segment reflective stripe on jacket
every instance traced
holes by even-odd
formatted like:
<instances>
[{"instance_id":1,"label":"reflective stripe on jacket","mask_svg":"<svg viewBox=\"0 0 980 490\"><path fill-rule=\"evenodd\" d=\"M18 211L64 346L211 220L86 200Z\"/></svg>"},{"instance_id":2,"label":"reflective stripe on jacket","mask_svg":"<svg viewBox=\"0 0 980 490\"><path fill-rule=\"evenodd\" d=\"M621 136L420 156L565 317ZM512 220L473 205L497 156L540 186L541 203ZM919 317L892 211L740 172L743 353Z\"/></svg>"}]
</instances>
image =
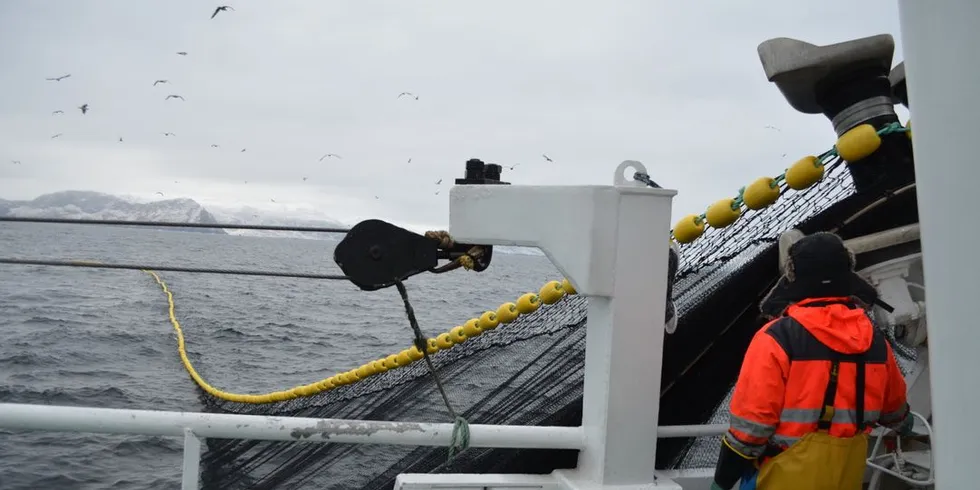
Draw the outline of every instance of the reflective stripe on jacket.
<instances>
[{"instance_id":1,"label":"reflective stripe on jacket","mask_svg":"<svg viewBox=\"0 0 980 490\"><path fill-rule=\"evenodd\" d=\"M855 389L858 360L865 362L865 390L863 416L865 431L875 422L890 426L898 426L907 415L906 386L892 350L882 333L875 328L865 312L845 298L819 298L801 302L788 308L786 315L767 324L753 337L745 356L731 402L731 426L724 438L725 444L744 457L750 459L762 456L768 446L783 450L817 428L830 378L832 359L839 359L839 379L828 431L831 436L852 437L859 432Z\"/></svg>"}]
</instances>

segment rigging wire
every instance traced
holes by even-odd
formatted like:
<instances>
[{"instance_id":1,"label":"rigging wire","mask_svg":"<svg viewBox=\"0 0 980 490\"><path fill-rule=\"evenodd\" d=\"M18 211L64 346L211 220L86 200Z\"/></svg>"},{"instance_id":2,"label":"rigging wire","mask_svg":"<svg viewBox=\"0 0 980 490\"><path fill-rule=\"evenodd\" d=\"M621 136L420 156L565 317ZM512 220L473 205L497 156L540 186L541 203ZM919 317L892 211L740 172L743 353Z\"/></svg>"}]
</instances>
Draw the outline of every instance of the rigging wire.
<instances>
[{"instance_id":1,"label":"rigging wire","mask_svg":"<svg viewBox=\"0 0 980 490\"><path fill-rule=\"evenodd\" d=\"M308 279L343 280L348 280L347 276L341 275L270 271L239 269L202 268L134 264L106 263L91 261L65 260L40 260L32 259L0 258L0 264L50 266L81 267L145 271L151 270L175 272L234 275L293 278Z\"/></svg>"},{"instance_id":2,"label":"rigging wire","mask_svg":"<svg viewBox=\"0 0 980 490\"><path fill-rule=\"evenodd\" d=\"M414 345L421 352L428 369L432 376L441 395L450 416L454 419L452 435L449 451L449 460L453 459L454 455L466 450L469 444L469 423L454 410L438 374L428 354L428 347L426 337L422 332L407 294L407 290L401 280L396 280L395 285L403 302L408 319L414 334Z\"/></svg>"},{"instance_id":3,"label":"rigging wire","mask_svg":"<svg viewBox=\"0 0 980 490\"><path fill-rule=\"evenodd\" d=\"M55 224L113 225L118 226L170 227L175 228L231 229L281 231L311 232L318 233L349 233L349 228L333 227L308 227L281 225L257 225L222 223L192 223L157 221L137 220L133 221L125 220L56 218L28 217L15 217L5 216L0 218L0 222L44 223Z\"/></svg>"}]
</instances>

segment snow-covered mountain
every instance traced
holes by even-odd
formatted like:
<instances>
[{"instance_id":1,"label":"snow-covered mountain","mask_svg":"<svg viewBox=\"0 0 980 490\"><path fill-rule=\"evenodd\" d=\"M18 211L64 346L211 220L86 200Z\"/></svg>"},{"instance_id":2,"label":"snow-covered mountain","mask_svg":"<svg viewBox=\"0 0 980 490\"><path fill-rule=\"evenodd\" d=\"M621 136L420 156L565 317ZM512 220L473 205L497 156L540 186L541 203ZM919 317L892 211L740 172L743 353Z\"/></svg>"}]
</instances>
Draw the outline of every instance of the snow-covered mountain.
<instances>
[{"instance_id":1,"label":"snow-covered mountain","mask_svg":"<svg viewBox=\"0 0 980 490\"><path fill-rule=\"evenodd\" d=\"M230 208L210 206L214 217L222 223L258 225L330 228L349 228L349 226L329 218L317 219L310 219L294 218L281 214L264 211L249 207ZM267 230L243 230L229 229L226 233L241 236L268 237L283 237L313 239L323 239L335 241L342 239L342 235L326 233Z\"/></svg>"},{"instance_id":2,"label":"snow-covered mountain","mask_svg":"<svg viewBox=\"0 0 980 490\"><path fill-rule=\"evenodd\" d=\"M201 223L219 223L327 228L347 228L351 226L328 217L315 218L308 214L306 218L297 218L281 212L272 212L249 207L230 208L211 204L207 209L195 200L187 198L168 199L147 202L91 191L62 191L43 195L28 201L6 200L0 199L0 216L35 217L81 219L103 219L137 221L155 221ZM193 228L166 228L175 230L257 237L283 237L340 241L344 235L327 233L283 231ZM495 251L502 254L543 255L540 250L535 248L498 246Z\"/></svg>"},{"instance_id":3,"label":"snow-covered mountain","mask_svg":"<svg viewBox=\"0 0 980 490\"><path fill-rule=\"evenodd\" d=\"M103 193L88 191L62 191L43 195L29 201L13 201L0 199L0 216L119 220L136 221L159 221L189 223L217 223L213 215L196 201L187 198L169 199L143 203ZM178 230L208 233L224 234L224 230L200 228L181 228Z\"/></svg>"}]
</instances>

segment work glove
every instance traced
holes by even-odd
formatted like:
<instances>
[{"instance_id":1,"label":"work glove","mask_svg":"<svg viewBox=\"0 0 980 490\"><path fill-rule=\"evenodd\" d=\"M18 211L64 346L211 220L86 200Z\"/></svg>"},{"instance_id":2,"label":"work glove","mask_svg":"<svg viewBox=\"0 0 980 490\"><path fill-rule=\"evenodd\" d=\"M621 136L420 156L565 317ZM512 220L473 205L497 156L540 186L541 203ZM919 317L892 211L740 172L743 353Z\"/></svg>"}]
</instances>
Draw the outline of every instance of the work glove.
<instances>
[{"instance_id":1,"label":"work glove","mask_svg":"<svg viewBox=\"0 0 980 490\"><path fill-rule=\"evenodd\" d=\"M905 418L901 424L896 430L899 435L905 437L909 436L914 435L914 422L915 418L912 414L907 414Z\"/></svg>"}]
</instances>

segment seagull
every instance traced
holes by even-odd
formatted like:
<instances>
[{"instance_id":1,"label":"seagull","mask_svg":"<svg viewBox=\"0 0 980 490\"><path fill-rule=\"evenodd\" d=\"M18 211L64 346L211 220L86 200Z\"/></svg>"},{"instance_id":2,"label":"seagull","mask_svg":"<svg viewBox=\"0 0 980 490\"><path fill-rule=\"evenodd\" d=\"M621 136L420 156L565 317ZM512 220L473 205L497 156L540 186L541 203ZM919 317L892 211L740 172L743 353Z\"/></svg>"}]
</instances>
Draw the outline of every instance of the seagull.
<instances>
[{"instance_id":1,"label":"seagull","mask_svg":"<svg viewBox=\"0 0 980 490\"><path fill-rule=\"evenodd\" d=\"M21 161L17 160L13 160L12 163L12 164L17 165L21 164Z\"/></svg>"},{"instance_id":2,"label":"seagull","mask_svg":"<svg viewBox=\"0 0 980 490\"><path fill-rule=\"evenodd\" d=\"M403 96L407 96L412 97L416 100L420 99L419 98L418 96L412 93L408 92L402 92L395 98L399 98Z\"/></svg>"},{"instance_id":3,"label":"seagull","mask_svg":"<svg viewBox=\"0 0 980 490\"><path fill-rule=\"evenodd\" d=\"M407 162L407 163L411 163L412 162L412 158L409 158Z\"/></svg>"},{"instance_id":4,"label":"seagull","mask_svg":"<svg viewBox=\"0 0 980 490\"><path fill-rule=\"evenodd\" d=\"M79 108L84 116L84 114L86 114L89 108L88 104L86 103L78 107Z\"/></svg>"},{"instance_id":5,"label":"seagull","mask_svg":"<svg viewBox=\"0 0 980 490\"><path fill-rule=\"evenodd\" d=\"M246 148L243 148L239 151L241 152L245 152L246 150Z\"/></svg>"},{"instance_id":6,"label":"seagull","mask_svg":"<svg viewBox=\"0 0 980 490\"><path fill-rule=\"evenodd\" d=\"M158 80L156 80L153 84L153 86L155 86L162 83L164 84L168 83L168 80L162 79Z\"/></svg>"},{"instance_id":7,"label":"seagull","mask_svg":"<svg viewBox=\"0 0 980 490\"><path fill-rule=\"evenodd\" d=\"M186 101L185 100L182 96L172 94L165 97L165 100L168 100L172 98L179 99L181 99L182 101Z\"/></svg>"},{"instance_id":8,"label":"seagull","mask_svg":"<svg viewBox=\"0 0 980 490\"><path fill-rule=\"evenodd\" d=\"M58 77L46 78L47 81L55 81L59 82L64 79L68 78L72 75L70 73Z\"/></svg>"},{"instance_id":9,"label":"seagull","mask_svg":"<svg viewBox=\"0 0 980 490\"><path fill-rule=\"evenodd\" d=\"M260 216L257 214L253 214L252 216L253 218L257 218Z\"/></svg>"},{"instance_id":10,"label":"seagull","mask_svg":"<svg viewBox=\"0 0 980 490\"><path fill-rule=\"evenodd\" d=\"M123 142L123 138L121 137L119 137L118 142Z\"/></svg>"},{"instance_id":11,"label":"seagull","mask_svg":"<svg viewBox=\"0 0 980 490\"><path fill-rule=\"evenodd\" d=\"M440 191L438 189L435 193L435 195L439 195Z\"/></svg>"},{"instance_id":12,"label":"seagull","mask_svg":"<svg viewBox=\"0 0 980 490\"><path fill-rule=\"evenodd\" d=\"M163 197L164 195L165 194L159 191L158 191L154 194L157 194Z\"/></svg>"},{"instance_id":13,"label":"seagull","mask_svg":"<svg viewBox=\"0 0 980 490\"><path fill-rule=\"evenodd\" d=\"M215 9L215 10L211 17L212 20L219 12L224 11L230 10L234 11L235 9L229 6L220 6Z\"/></svg>"},{"instance_id":14,"label":"seagull","mask_svg":"<svg viewBox=\"0 0 980 490\"><path fill-rule=\"evenodd\" d=\"M440 185L443 179L440 179L435 182L435 185Z\"/></svg>"},{"instance_id":15,"label":"seagull","mask_svg":"<svg viewBox=\"0 0 980 490\"><path fill-rule=\"evenodd\" d=\"M220 145L214 144L209 145L213 148L219 148L219 146Z\"/></svg>"},{"instance_id":16,"label":"seagull","mask_svg":"<svg viewBox=\"0 0 980 490\"><path fill-rule=\"evenodd\" d=\"M510 171L511 170L514 170L515 167L521 164L519 163L517 163L513 165L508 167Z\"/></svg>"},{"instance_id":17,"label":"seagull","mask_svg":"<svg viewBox=\"0 0 980 490\"><path fill-rule=\"evenodd\" d=\"M58 133L52 136L51 135L51 139L54 139L59 137L62 136L63 133Z\"/></svg>"},{"instance_id":18,"label":"seagull","mask_svg":"<svg viewBox=\"0 0 980 490\"><path fill-rule=\"evenodd\" d=\"M342 157L336 154L330 153L328 153L324 155L318 160L322 162L325 158L334 157L339 159L343 158Z\"/></svg>"},{"instance_id":19,"label":"seagull","mask_svg":"<svg viewBox=\"0 0 980 490\"><path fill-rule=\"evenodd\" d=\"M177 55L186 56L188 53L184 51L181 51L176 53Z\"/></svg>"},{"instance_id":20,"label":"seagull","mask_svg":"<svg viewBox=\"0 0 980 490\"><path fill-rule=\"evenodd\" d=\"M175 179L174 184L179 184L179 181L176 181Z\"/></svg>"},{"instance_id":21,"label":"seagull","mask_svg":"<svg viewBox=\"0 0 980 490\"><path fill-rule=\"evenodd\" d=\"M171 136L175 136L175 134L170 132L163 132L165 133L161 133L166 137Z\"/></svg>"},{"instance_id":22,"label":"seagull","mask_svg":"<svg viewBox=\"0 0 980 490\"><path fill-rule=\"evenodd\" d=\"M64 111L62 110L56 110L52 112L52 115L63 114L64 114Z\"/></svg>"},{"instance_id":23,"label":"seagull","mask_svg":"<svg viewBox=\"0 0 980 490\"><path fill-rule=\"evenodd\" d=\"M542 154L542 157L549 162L553 162L553 160L545 154Z\"/></svg>"},{"instance_id":24,"label":"seagull","mask_svg":"<svg viewBox=\"0 0 980 490\"><path fill-rule=\"evenodd\" d=\"M380 198L378 196L374 196L376 200Z\"/></svg>"},{"instance_id":25,"label":"seagull","mask_svg":"<svg viewBox=\"0 0 980 490\"><path fill-rule=\"evenodd\" d=\"M303 177L302 179L304 182L307 181L308 177Z\"/></svg>"},{"instance_id":26,"label":"seagull","mask_svg":"<svg viewBox=\"0 0 980 490\"><path fill-rule=\"evenodd\" d=\"M246 180L243 182L246 184L249 182Z\"/></svg>"},{"instance_id":27,"label":"seagull","mask_svg":"<svg viewBox=\"0 0 980 490\"><path fill-rule=\"evenodd\" d=\"M275 200L270 198L270 200L272 203L276 203L276 202Z\"/></svg>"},{"instance_id":28,"label":"seagull","mask_svg":"<svg viewBox=\"0 0 980 490\"><path fill-rule=\"evenodd\" d=\"M764 126L764 129L772 129L781 132L781 131L779 128L772 125L768 125Z\"/></svg>"}]
</instances>

